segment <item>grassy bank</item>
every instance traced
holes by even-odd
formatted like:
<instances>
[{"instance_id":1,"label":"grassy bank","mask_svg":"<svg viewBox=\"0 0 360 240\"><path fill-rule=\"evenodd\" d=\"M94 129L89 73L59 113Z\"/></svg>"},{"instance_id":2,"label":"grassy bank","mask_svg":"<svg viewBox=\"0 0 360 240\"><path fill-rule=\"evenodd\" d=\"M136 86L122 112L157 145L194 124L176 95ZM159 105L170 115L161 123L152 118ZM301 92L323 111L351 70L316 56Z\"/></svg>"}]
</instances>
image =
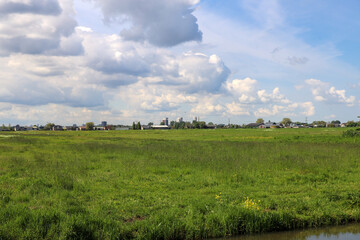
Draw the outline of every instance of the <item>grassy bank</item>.
<instances>
[{"instance_id":1,"label":"grassy bank","mask_svg":"<svg viewBox=\"0 0 360 240\"><path fill-rule=\"evenodd\" d=\"M55 238L70 239L188 239L218 237L246 233L281 230L339 224L360 220L360 138L342 138L343 129L292 129L250 130L238 129L234 130L196 130L97 132L59 132L0 133L0 239L29 238L51 239Z\"/></svg>"}]
</instances>

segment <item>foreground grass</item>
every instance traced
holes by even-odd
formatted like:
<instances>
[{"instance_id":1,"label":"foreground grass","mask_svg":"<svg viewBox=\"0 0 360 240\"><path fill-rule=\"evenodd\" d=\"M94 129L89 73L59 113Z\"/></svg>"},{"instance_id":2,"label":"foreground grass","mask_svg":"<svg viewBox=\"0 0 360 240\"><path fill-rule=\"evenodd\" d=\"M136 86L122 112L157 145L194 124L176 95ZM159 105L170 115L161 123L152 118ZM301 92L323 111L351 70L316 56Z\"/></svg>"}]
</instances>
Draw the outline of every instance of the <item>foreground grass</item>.
<instances>
[{"instance_id":1,"label":"foreground grass","mask_svg":"<svg viewBox=\"0 0 360 240\"><path fill-rule=\"evenodd\" d=\"M343 138L341 129L303 129L241 130L128 131L122 132L55 132L10 133L0 134L0 239L28 238L37 239L191 239L217 237L247 233L285 230L308 227L341 224L360 220L360 138Z\"/></svg>"}]
</instances>

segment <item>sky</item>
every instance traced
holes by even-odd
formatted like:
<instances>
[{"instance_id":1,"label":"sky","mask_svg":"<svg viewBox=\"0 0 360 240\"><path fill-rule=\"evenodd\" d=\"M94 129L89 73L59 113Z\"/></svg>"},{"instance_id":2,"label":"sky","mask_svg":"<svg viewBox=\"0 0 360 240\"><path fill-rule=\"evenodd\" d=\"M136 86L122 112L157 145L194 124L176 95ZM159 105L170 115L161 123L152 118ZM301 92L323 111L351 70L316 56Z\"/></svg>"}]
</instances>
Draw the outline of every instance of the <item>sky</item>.
<instances>
[{"instance_id":1,"label":"sky","mask_svg":"<svg viewBox=\"0 0 360 240\"><path fill-rule=\"evenodd\" d=\"M356 0L339 1L333 0L303 1L270 0L39 0L0 0L0 124L20 124L24 125L53 123L67 125L106 121L112 124L130 124L134 121L159 123L165 116L172 120L182 116L187 122L197 116L203 121L217 123L250 123L261 117L266 121L280 121L286 117L299 122L322 120L326 121L339 120L343 122L356 119L360 114L360 2Z\"/></svg>"}]
</instances>

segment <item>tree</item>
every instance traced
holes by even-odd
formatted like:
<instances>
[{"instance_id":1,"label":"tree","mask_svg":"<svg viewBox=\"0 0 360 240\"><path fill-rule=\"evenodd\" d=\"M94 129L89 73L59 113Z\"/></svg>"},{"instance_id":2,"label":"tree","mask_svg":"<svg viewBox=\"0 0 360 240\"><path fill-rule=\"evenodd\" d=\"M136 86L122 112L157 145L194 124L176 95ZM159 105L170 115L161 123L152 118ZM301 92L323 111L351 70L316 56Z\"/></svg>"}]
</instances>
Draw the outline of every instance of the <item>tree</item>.
<instances>
[{"instance_id":1,"label":"tree","mask_svg":"<svg viewBox=\"0 0 360 240\"><path fill-rule=\"evenodd\" d=\"M262 118L258 118L256 121L256 123L260 123L263 124L264 123L264 119Z\"/></svg>"},{"instance_id":2,"label":"tree","mask_svg":"<svg viewBox=\"0 0 360 240\"><path fill-rule=\"evenodd\" d=\"M289 126L292 122L290 118L282 118L284 119L280 122L285 126Z\"/></svg>"},{"instance_id":3,"label":"tree","mask_svg":"<svg viewBox=\"0 0 360 240\"><path fill-rule=\"evenodd\" d=\"M174 127L175 125L175 121L171 121L170 124L171 127Z\"/></svg>"},{"instance_id":4,"label":"tree","mask_svg":"<svg viewBox=\"0 0 360 240\"><path fill-rule=\"evenodd\" d=\"M132 125L132 130L136 130L136 126L134 121Z\"/></svg>"},{"instance_id":5,"label":"tree","mask_svg":"<svg viewBox=\"0 0 360 240\"><path fill-rule=\"evenodd\" d=\"M324 121L314 121L313 123L314 127L326 127L326 122Z\"/></svg>"},{"instance_id":6,"label":"tree","mask_svg":"<svg viewBox=\"0 0 360 240\"><path fill-rule=\"evenodd\" d=\"M148 126L152 126L153 124L153 122L149 122L148 125Z\"/></svg>"},{"instance_id":7,"label":"tree","mask_svg":"<svg viewBox=\"0 0 360 240\"><path fill-rule=\"evenodd\" d=\"M94 130L94 123L92 122L87 122L86 125L86 130Z\"/></svg>"},{"instance_id":8,"label":"tree","mask_svg":"<svg viewBox=\"0 0 360 240\"><path fill-rule=\"evenodd\" d=\"M47 123L44 128L44 130L52 130L52 128L56 125L53 123Z\"/></svg>"},{"instance_id":9,"label":"tree","mask_svg":"<svg viewBox=\"0 0 360 240\"><path fill-rule=\"evenodd\" d=\"M354 127L359 126L357 125L359 124L354 121L349 121L346 123L346 127Z\"/></svg>"},{"instance_id":10,"label":"tree","mask_svg":"<svg viewBox=\"0 0 360 240\"><path fill-rule=\"evenodd\" d=\"M204 129L207 128L206 123L207 122L201 121L199 123L199 127L200 129Z\"/></svg>"},{"instance_id":11,"label":"tree","mask_svg":"<svg viewBox=\"0 0 360 240\"><path fill-rule=\"evenodd\" d=\"M140 120L137 124L136 128L137 130L141 130L141 125Z\"/></svg>"}]
</instances>

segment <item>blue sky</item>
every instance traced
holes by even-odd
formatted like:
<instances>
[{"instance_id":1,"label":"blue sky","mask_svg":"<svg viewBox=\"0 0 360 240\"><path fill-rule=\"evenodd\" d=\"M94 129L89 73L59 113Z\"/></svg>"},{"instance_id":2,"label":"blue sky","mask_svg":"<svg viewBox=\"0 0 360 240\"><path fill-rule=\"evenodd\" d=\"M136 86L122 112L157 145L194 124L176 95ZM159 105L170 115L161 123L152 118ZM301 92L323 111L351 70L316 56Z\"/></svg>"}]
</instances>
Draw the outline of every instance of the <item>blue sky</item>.
<instances>
[{"instance_id":1,"label":"blue sky","mask_svg":"<svg viewBox=\"0 0 360 240\"><path fill-rule=\"evenodd\" d=\"M231 0L227 1L211 0L150 0L5 0L0 2L0 63L2 67L0 74L0 118L4 124L29 124L53 122L60 124L80 124L90 121L97 123L104 120L116 124L128 124L136 121L157 123L165 117L175 120L178 116L190 121L196 115L203 121L243 123L253 122L258 118L275 121L288 117L294 121L337 120L344 122L357 119L360 114L360 68L359 55L360 31L359 2L354 0L343 2L332 0L309 1L259 0Z\"/></svg>"}]
</instances>

